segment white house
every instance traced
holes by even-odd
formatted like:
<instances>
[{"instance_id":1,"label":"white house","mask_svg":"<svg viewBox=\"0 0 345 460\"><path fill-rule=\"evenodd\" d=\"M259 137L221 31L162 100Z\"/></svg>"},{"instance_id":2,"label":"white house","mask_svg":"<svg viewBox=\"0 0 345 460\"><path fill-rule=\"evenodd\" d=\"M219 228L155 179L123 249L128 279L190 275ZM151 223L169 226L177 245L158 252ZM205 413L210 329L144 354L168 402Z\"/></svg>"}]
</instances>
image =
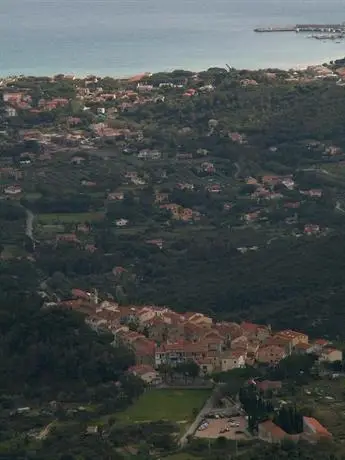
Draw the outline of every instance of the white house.
<instances>
[{"instance_id":1,"label":"white house","mask_svg":"<svg viewBox=\"0 0 345 460\"><path fill-rule=\"evenodd\" d=\"M5 194L12 195L17 195L21 193L22 191L21 187L17 185L11 185L13 186L9 186L4 189Z\"/></svg>"},{"instance_id":2,"label":"white house","mask_svg":"<svg viewBox=\"0 0 345 460\"><path fill-rule=\"evenodd\" d=\"M242 351L238 350L231 350L222 354L220 358L221 371L223 372L238 368L242 368L246 366L245 365L246 353Z\"/></svg>"},{"instance_id":3,"label":"white house","mask_svg":"<svg viewBox=\"0 0 345 460\"><path fill-rule=\"evenodd\" d=\"M115 223L117 227L123 227L127 225L128 224L128 220L123 218L116 220Z\"/></svg>"},{"instance_id":4,"label":"white house","mask_svg":"<svg viewBox=\"0 0 345 460\"><path fill-rule=\"evenodd\" d=\"M156 385L162 382L162 380L159 374L152 366L148 365L136 365L138 366L133 366L129 368L129 372L136 376L140 378L146 383L152 385L152 384Z\"/></svg>"}]
</instances>

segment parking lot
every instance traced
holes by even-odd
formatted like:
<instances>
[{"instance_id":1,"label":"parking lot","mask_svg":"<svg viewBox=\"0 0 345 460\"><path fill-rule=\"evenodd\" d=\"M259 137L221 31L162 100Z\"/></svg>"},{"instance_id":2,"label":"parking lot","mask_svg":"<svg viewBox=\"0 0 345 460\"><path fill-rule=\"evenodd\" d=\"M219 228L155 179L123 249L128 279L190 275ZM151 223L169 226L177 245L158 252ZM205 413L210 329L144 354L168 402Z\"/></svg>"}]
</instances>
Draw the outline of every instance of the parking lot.
<instances>
[{"instance_id":1,"label":"parking lot","mask_svg":"<svg viewBox=\"0 0 345 460\"><path fill-rule=\"evenodd\" d=\"M246 431L247 423L246 419L242 416L237 416L235 417L231 417L231 423L229 418L218 418L206 419L208 425L205 429L201 430L198 429L195 433L195 437L200 438L217 438L221 436L225 437L233 440L248 439L249 436ZM240 426L234 426L238 424Z\"/></svg>"}]
</instances>

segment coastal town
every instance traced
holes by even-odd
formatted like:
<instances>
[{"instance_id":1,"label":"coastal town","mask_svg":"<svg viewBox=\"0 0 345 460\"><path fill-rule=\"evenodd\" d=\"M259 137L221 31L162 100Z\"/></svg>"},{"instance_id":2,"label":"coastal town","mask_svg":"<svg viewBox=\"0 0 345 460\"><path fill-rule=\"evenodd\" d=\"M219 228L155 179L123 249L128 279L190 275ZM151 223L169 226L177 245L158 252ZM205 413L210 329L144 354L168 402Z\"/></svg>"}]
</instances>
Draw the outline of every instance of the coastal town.
<instances>
[{"instance_id":1,"label":"coastal town","mask_svg":"<svg viewBox=\"0 0 345 460\"><path fill-rule=\"evenodd\" d=\"M342 146L331 140L308 139L297 146L313 161L299 165L284 174L261 167L244 165L242 161L230 161L214 153L210 143L219 138L225 139L229 148L246 155L256 147L246 132L227 125L217 118L207 118L198 129L182 124L171 135L176 136L180 143L172 148L165 144L166 136L159 140L159 133L167 129L165 124L151 137L143 110L174 110L175 104L199 103L204 99L217 97L217 72L191 73L177 70L175 74L143 74L125 80L103 79L93 76L82 79L67 75L39 78L14 77L0 81L2 121L0 134L2 149L10 154L1 155L1 180L2 198L16 203L25 201L27 209L35 210L29 233L38 242L54 244L58 241L67 241L82 245L89 251L97 250L93 221L101 220L111 207L118 208L113 224L122 232L141 232L146 224L128 214L128 209L121 210L130 197L151 202L150 221L154 226L166 219L167 224L191 224L197 227L213 225L216 221L238 233L243 233L243 227L276 227L266 232L268 238L254 236L246 245L239 244L236 249L242 253L265 246L274 239L307 236L324 236L334 231L332 219L318 217L309 212L316 202L320 210L333 208L335 216L345 213L342 194L334 194L326 181L339 179L345 164L345 155ZM278 85L289 88L322 82L337 86L345 85L345 67L313 66L303 70L240 72L231 69L219 71L221 76L229 74L232 84L244 91L254 91L261 87L274 88ZM53 200L61 183L65 194L77 193L89 196L90 206L84 206L79 218L69 219L64 212L46 213L39 204L49 194ZM284 155L285 145L273 144L265 149L268 163L273 164ZM169 242L157 232L151 232L144 241L161 249L169 247ZM16 245L10 237L5 247L12 248ZM72 220L78 231L70 232ZM11 248L1 256L11 254ZM195 136L202 136L196 143Z\"/></svg>"},{"instance_id":2,"label":"coastal town","mask_svg":"<svg viewBox=\"0 0 345 460\"><path fill-rule=\"evenodd\" d=\"M243 458L259 449L311 448L315 443L341 449L345 434L344 374L343 287L343 236L345 205L345 144L343 140L343 94L345 82L345 61L341 61L292 71L269 69L256 71L213 68L198 73L183 70L118 79L94 76L12 77L0 81L0 280L4 288L3 331L15 331L19 338L8 337L5 351L18 342L25 358L5 363L13 372L4 374L2 418L11 424L0 447L4 452L19 433L32 450L50 447L52 451L74 449L104 449L100 457L181 460L212 460L228 456ZM29 382L29 390L18 384L10 398L6 395L21 378ZM10 291L15 295L9 308Z\"/></svg>"}]
</instances>

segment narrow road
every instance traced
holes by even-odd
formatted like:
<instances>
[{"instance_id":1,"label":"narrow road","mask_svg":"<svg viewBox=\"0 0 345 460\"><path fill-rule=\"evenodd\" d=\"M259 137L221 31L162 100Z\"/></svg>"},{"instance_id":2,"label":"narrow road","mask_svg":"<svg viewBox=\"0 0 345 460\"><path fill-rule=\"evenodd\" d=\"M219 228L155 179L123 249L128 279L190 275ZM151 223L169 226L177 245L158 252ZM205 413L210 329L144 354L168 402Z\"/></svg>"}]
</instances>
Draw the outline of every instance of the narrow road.
<instances>
[{"instance_id":1,"label":"narrow road","mask_svg":"<svg viewBox=\"0 0 345 460\"><path fill-rule=\"evenodd\" d=\"M234 178L237 179L241 171L241 169L238 163L239 162L235 162L234 164L236 168L236 171L234 175Z\"/></svg>"},{"instance_id":2,"label":"narrow road","mask_svg":"<svg viewBox=\"0 0 345 460\"><path fill-rule=\"evenodd\" d=\"M299 169L296 171L309 172L321 173L332 177L337 178L337 175L330 172L322 168L306 168L302 169Z\"/></svg>"},{"instance_id":3,"label":"narrow road","mask_svg":"<svg viewBox=\"0 0 345 460\"><path fill-rule=\"evenodd\" d=\"M184 447L188 442L188 437L193 435L205 417L213 408L219 397L219 390L220 388L218 384L214 389L212 393L198 414L193 422L189 427L185 433L181 438L179 442L180 447Z\"/></svg>"},{"instance_id":4,"label":"narrow road","mask_svg":"<svg viewBox=\"0 0 345 460\"><path fill-rule=\"evenodd\" d=\"M34 243L33 230L34 218L35 218L34 214L29 209L25 208L26 214L26 226L25 233Z\"/></svg>"},{"instance_id":5,"label":"narrow road","mask_svg":"<svg viewBox=\"0 0 345 460\"><path fill-rule=\"evenodd\" d=\"M54 422L50 422L37 436L36 439L39 440L43 440L48 436L50 431L52 427Z\"/></svg>"},{"instance_id":6,"label":"narrow road","mask_svg":"<svg viewBox=\"0 0 345 460\"><path fill-rule=\"evenodd\" d=\"M345 213L345 209L342 206L340 202L341 201L337 201L336 203L335 210L336 210L344 214Z\"/></svg>"}]
</instances>

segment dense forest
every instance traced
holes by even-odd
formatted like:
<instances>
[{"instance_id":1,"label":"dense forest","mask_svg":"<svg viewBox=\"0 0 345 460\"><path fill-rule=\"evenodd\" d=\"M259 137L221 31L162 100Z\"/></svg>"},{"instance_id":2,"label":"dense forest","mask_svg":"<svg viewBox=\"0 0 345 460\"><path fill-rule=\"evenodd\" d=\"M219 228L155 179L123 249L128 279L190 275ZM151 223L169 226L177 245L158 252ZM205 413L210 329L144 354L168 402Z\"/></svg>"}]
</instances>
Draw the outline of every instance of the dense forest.
<instances>
[{"instance_id":1,"label":"dense forest","mask_svg":"<svg viewBox=\"0 0 345 460\"><path fill-rule=\"evenodd\" d=\"M85 324L83 316L72 312L54 309L42 309L42 300L35 292L35 276L30 263L21 262L17 264L1 264L0 275L0 340L1 344L0 361L0 459L44 459L91 458L87 455L103 455L96 443L90 440L80 438L80 423L87 423L88 417L84 413L72 415L77 411L65 408L81 405L86 401L95 405L98 414L106 414L111 410L115 411L126 407L144 390L141 380L126 374L128 367L134 363L134 357L128 349L114 346L110 344L112 337L105 334L97 334ZM57 431L45 445L38 444L34 447L30 442L27 434L32 428L41 429L55 418L73 425L79 420L75 434L69 428L69 433ZM24 418L20 415L21 407L30 408L32 415ZM62 437L70 439L69 443L61 442ZM106 445L103 449L106 456Z\"/></svg>"}]
</instances>

